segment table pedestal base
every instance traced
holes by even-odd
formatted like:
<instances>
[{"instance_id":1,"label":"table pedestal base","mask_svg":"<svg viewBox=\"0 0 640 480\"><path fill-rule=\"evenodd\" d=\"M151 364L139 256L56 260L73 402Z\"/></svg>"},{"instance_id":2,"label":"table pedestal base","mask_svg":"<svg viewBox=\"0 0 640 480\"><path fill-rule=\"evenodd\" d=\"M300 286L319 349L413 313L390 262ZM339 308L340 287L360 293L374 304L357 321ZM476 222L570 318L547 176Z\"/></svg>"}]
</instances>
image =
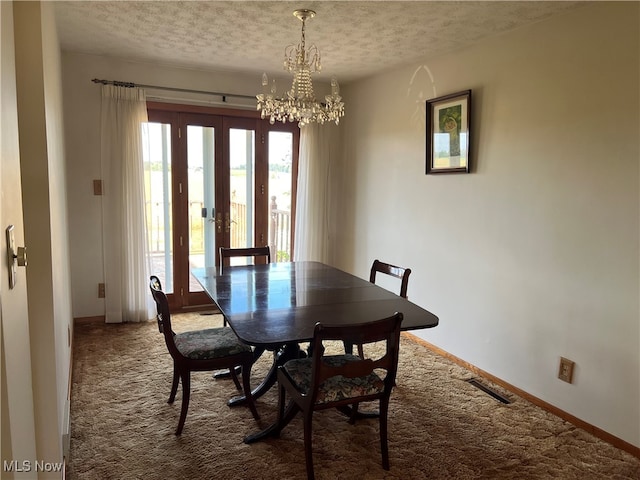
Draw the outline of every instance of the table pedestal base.
<instances>
[{"instance_id":1,"label":"table pedestal base","mask_svg":"<svg viewBox=\"0 0 640 480\"><path fill-rule=\"evenodd\" d=\"M278 350L274 351L274 360L265 378L252 392L254 399L258 398L265 394L277 381L277 371L279 366L283 365L288 361L295 358L300 358L301 354L304 355L298 344L287 344ZM233 398L228 401L229 406L243 405L246 401L246 396L242 395ZM254 352L255 357L253 362L265 351L265 347L257 347Z\"/></svg>"},{"instance_id":2,"label":"table pedestal base","mask_svg":"<svg viewBox=\"0 0 640 480\"><path fill-rule=\"evenodd\" d=\"M292 400L286 407L281 422L277 421L263 430L249 435L244 438L244 443L249 444L269 438L275 438L279 437L280 433L285 426L288 425L300 410Z\"/></svg>"}]
</instances>

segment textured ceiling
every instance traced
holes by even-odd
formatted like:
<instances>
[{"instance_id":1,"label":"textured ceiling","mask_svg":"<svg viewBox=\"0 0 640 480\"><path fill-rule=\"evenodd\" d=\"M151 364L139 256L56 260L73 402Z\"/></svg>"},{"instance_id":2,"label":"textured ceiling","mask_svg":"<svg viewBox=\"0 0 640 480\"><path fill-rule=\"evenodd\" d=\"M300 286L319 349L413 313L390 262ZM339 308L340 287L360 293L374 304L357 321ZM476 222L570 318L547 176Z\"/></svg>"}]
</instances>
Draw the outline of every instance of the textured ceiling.
<instances>
[{"instance_id":1,"label":"textured ceiling","mask_svg":"<svg viewBox=\"0 0 640 480\"><path fill-rule=\"evenodd\" d=\"M421 1L400 2L392 1L361 2L357 1L186 1L73 1L54 3L62 50L117 57L125 59L209 70L241 71L255 73L282 74L282 62L285 46L300 41L301 22L291 14L295 9L308 8L317 11L317 16L307 22L307 45L316 44L322 55L323 72L316 77L325 79L335 74L341 82L346 82L411 62L420 58L431 57L464 47L486 37L493 36L576 8L584 2L548 1L483 2Z\"/></svg>"}]
</instances>

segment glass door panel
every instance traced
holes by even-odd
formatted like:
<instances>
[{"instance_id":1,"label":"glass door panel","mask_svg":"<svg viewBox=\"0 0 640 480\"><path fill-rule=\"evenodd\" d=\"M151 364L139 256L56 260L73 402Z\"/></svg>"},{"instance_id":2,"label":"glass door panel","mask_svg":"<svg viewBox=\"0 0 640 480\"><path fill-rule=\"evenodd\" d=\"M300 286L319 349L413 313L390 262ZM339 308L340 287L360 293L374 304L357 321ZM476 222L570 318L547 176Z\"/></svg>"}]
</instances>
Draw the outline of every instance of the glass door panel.
<instances>
[{"instance_id":1,"label":"glass door panel","mask_svg":"<svg viewBox=\"0 0 640 480\"><path fill-rule=\"evenodd\" d=\"M172 199L171 178L171 125L166 123L148 123L143 130L143 140L144 144L143 153L145 189L145 203L147 227L149 238L149 249L153 274L159 277L162 283L164 291L168 294L174 293L173 260Z\"/></svg>"},{"instance_id":2,"label":"glass door panel","mask_svg":"<svg viewBox=\"0 0 640 480\"><path fill-rule=\"evenodd\" d=\"M211 127L204 127L196 125L187 125L187 132L188 225L189 235L189 268L212 267L216 265L215 210L215 129ZM203 287L190 275L189 286L189 292L201 292Z\"/></svg>"},{"instance_id":3,"label":"glass door panel","mask_svg":"<svg viewBox=\"0 0 640 480\"><path fill-rule=\"evenodd\" d=\"M269 209L269 244L271 248L272 262L287 262L291 260L292 254L291 244L292 230L292 212L293 194L292 190L293 156L293 133L289 132L272 131L268 132L268 189L270 198Z\"/></svg>"},{"instance_id":4,"label":"glass door panel","mask_svg":"<svg viewBox=\"0 0 640 480\"><path fill-rule=\"evenodd\" d=\"M228 246L234 248L254 247L255 229L255 145L256 133L254 129L234 128L228 128L229 174L229 208L225 215L225 224L229 234ZM247 264L246 258L231 258L231 265Z\"/></svg>"}]
</instances>

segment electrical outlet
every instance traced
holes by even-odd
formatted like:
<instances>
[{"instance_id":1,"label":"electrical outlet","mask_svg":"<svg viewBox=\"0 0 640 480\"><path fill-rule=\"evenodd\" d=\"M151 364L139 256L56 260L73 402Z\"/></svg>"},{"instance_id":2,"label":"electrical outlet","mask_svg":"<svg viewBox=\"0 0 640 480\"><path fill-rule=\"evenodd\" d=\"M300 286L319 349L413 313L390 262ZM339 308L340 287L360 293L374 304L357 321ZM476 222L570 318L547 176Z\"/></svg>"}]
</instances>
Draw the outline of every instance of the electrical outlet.
<instances>
[{"instance_id":1,"label":"electrical outlet","mask_svg":"<svg viewBox=\"0 0 640 480\"><path fill-rule=\"evenodd\" d=\"M560 362L558 374L558 378L568 383L572 383L573 373L575 362L563 357L560 357Z\"/></svg>"},{"instance_id":2,"label":"electrical outlet","mask_svg":"<svg viewBox=\"0 0 640 480\"><path fill-rule=\"evenodd\" d=\"M98 298L105 298L105 284L103 283L99 283L98 286Z\"/></svg>"}]
</instances>

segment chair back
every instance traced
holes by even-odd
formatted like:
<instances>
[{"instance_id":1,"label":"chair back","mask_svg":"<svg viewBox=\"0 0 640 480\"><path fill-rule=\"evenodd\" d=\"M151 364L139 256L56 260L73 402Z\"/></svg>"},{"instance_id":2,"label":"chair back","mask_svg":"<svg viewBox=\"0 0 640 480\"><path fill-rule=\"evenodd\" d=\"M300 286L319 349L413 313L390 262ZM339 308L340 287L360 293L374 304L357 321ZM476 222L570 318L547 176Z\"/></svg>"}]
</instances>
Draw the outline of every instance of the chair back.
<instances>
[{"instance_id":1,"label":"chair back","mask_svg":"<svg viewBox=\"0 0 640 480\"><path fill-rule=\"evenodd\" d=\"M376 273L382 273L396 278L401 279L400 296L404 298L407 298L408 279L412 269L397 266L387 263L382 262L376 259L372 265L370 275L370 282L375 284L376 277Z\"/></svg>"},{"instance_id":2,"label":"chair back","mask_svg":"<svg viewBox=\"0 0 640 480\"><path fill-rule=\"evenodd\" d=\"M395 383L398 361L401 324L403 317L402 313L397 312L393 315L383 319L365 323L345 325L327 325L317 322L314 332L313 343L312 389L310 393L311 401L314 402L319 386L329 378L340 375L348 378L365 377L377 369L383 369L386 373L384 380L385 386L384 391L385 395L389 395ZM386 342L385 353L379 358L373 359L350 356L351 360L341 365L325 360L325 341L336 341L349 342L353 344L367 344L377 342Z\"/></svg>"},{"instance_id":3,"label":"chair back","mask_svg":"<svg viewBox=\"0 0 640 480\"><path fill-rule=\"evenodd\" d=\"M155 288L159 289L157 290L162 290L162 285L160 280L157 276L153 275L151 275L150 278L151 283L153 284Z\"/></svg>"},{"instance_id":4,"label":"chair back","mask_svg":"<svg viewBox=\"0 0 640 480\"><path fill-rule=\"evenodd\" d=\"M234 248L220 247L219 251L220 263L220 267L222 271L230 264L230 258L235 257L253 257L253 262L256 263L258 257L264 257L266 261L265 263L271 263L270 246L264 246L262 247Z\"/></svg>"},{"instance_id":5,"label":"chair back","mask_svg":"<svg viewBox=\"0 0 640 480\"><path fill-rule=\"evenodd\" d=\"M165 294L161 289L161 285L158 280L152 276L150 278L150 288L152 296L156 304L158 325L160 332L164 334L165 342L170 353L175 358L182 357L175 344L174 339L175 334L172 329L169 307L167 298Z\"/></svg>"},{"instance_id":6,"label":"chair back","mask_svg":"<svg viewBox=\"0 0 640 480\"><path fill-rule=\"evenodd\" d=\"M161 282L157 276L151 274L150 279L150 288L152 295L154 290L158 290L162 291L162 286ZM156 303L157 317L159 333L163 333L163 325L161 320L159 307L157 301ZM154 300L155 302L155 297Z\"/></svg>"}]
</instances>

